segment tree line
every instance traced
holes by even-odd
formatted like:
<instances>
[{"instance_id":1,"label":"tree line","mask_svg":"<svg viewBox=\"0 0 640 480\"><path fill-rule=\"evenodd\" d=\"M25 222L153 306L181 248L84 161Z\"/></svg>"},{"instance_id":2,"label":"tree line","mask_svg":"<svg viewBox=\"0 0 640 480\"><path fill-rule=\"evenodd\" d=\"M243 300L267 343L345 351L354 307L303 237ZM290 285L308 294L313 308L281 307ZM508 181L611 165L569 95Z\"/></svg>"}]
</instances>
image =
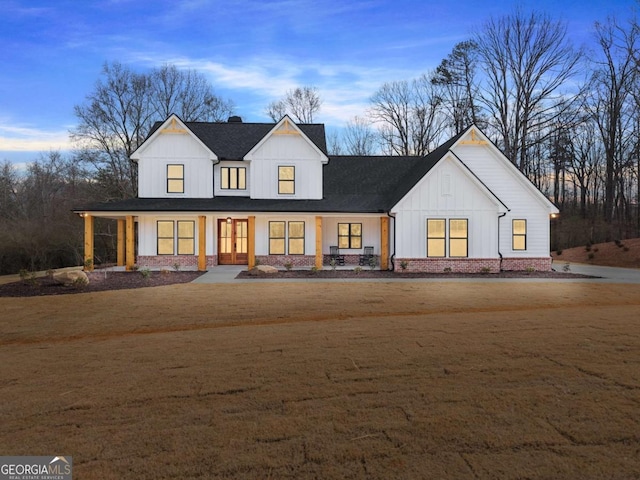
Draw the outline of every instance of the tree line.
<instances>
[{"instance_id":1,"label":"tree line","mask_svg":"<svg viewBox=\"0 0 640 480\"><path fill-rule=\"evenodd\" d=\"M371 95L368 108L328 138L330 154L367 155L425 155L445 140L473 124L478 125L505 154L532 181L562 209L561 218L553 224L552 250L580 244L640 235L640 55L638 51L639 26L635 16L621 21L611 17L594 25L594 46L588 51L573 45L566 24L542 12L517 10L487 20L474 31L468 40L458 43L436 68L416 78L385 82ZM78 124L69 134L76 147L69 159L54 151L36 160L20 175L7 160L0 165L0 273L15 272L20 268L41 269L79 263L82 256L82 220L70 213L70 207L90 202L129 198L137 194L137 169L130 156L150 132L155 122L176 113L185 121L224 121L236 112L233 101L218 96L211 84L199 72L166 65L141 74L118 62L105 64L100 78L83 103L74 107ZM312 123L323 105L319 90L312 86L300 86L267 105L265 113L276 122L286 113L299 122ZM111 261L115 251L113 225L106 220L96 224L96 263Z\"/></svg>"}]
</instances>

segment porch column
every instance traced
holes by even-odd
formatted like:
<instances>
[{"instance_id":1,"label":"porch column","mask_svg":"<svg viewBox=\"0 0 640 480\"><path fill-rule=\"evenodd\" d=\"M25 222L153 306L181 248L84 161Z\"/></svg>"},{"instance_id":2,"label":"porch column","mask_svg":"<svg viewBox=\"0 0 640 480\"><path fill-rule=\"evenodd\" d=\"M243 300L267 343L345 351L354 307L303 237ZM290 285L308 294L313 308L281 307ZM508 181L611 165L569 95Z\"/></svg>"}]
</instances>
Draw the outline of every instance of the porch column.
<instances>
[{"instance_id":1,"label":"porch column","mask_svg":"<svg viewBox=\"0 0 640 480\"><path fill-rule=\"evenodd\" d=\"M94 217L88 214L84 214L84 271L92 271L94 267Z\"/></svg>"},{"instance_id":2,"label":"porch column","mask_svg":"<svg viewBox=\"0 0 640 480\"><path fill-rule=\"evenodd\" d=\"M316 216L316 231L315 229L316 236L316 240L315 263L315 267L322 270L323 264L322 239L322 216Z\"/></svg>"},{"instance_id":3,"label":"porch column","mask_svg":"<svg viewBox=\"0 0 640 480\"><path fill-rule=\"evenodd\" d=\"M248 233L247 231L248 239L248 271L255 267L255 216L248 216Z\"/></svg>"},{"instance_id":4,"label":"porch column","mask_svg":"<svg viewBox=\"0 0 640 480\"><path fill-rule=\"evenodd\" d=\"M125 233L126 223L124 219L118 219L117 222L117 266L125 266Z\"/></svg>"},{"instance_id":5,"label":"porch column","mask_svg":"<svg viewBox=\"0 0 640 480\"><path fill-rule=\"evenodd\" d=\"M126 230L125 241L126 245L125 250L125 262L127 271L133 270L133 267L135 263L135 249L134 226L134 217L130 215L126 215Z\"/></svg>"},{"instance_id":6,"label":"porch column","mask_svg":"<svg viewBox=\"0 0 640 480\"><path fill-rule=\"evenodd\" d=\"M198 217L199 222L198 229L198 271L206 271L206 232L206 217L202 215Z\"/></svg>"},{"instance_id":7,"label":"porch column","mask_svg":"<svg viewBox=\"0 0 640 480\"><path fill-rule=\"evenodd\" d=\"M381 244L380 259L380 270L387 270L389 267L389 216L385 216L380 218L380 231L381 239L380 246Z\"/></svg>"}]
</instances>

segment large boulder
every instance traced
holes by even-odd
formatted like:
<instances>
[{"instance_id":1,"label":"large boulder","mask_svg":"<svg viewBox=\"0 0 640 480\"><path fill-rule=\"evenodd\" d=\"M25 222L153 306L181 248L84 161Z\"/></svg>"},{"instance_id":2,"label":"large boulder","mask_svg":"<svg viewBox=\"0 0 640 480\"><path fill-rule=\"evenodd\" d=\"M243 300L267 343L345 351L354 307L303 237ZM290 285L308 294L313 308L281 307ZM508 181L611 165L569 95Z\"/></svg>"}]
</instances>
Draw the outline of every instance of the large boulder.
<instances>
[{"instance_id":1,"label":"large boulder","mask_svg":"<svg viewBox=\"0 0 640 480\"><path fill-rule=\"evenodd\" d=\"M88 277L84 271L78 270L71 270L69 271L58 272L53 274L53 278L54 282L65 285L75 285L80 284L87 285L89 281Z\"/></svg>"},{"instance_id":2,"label":"large boulder","mask_svg":"<svg viewBox=\"0 0 640 480\"><path fill-rule=\"evenodd\" d=\"M268 265L259 265L251 269L249 273L252 275L259 276L266 275L270 275L278 273L278 269L275 267Z\"/></svg>"}]
</instances>

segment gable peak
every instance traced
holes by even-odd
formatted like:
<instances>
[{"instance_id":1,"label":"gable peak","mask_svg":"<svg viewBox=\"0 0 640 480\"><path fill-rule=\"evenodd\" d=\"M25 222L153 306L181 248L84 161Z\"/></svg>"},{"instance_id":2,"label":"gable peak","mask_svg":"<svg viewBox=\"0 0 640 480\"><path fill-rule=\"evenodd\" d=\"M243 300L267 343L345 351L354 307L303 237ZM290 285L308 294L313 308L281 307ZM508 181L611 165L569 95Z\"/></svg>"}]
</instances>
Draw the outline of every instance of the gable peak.
<instances>
[{"instance_id":1,"label":"gable peak","mask_svg":"<svg viewBox=\"0 0 640 480\"><path fill-rule=\"evenodd\" d=\"M460 140L459 144L468 145L487 145L488 143L484 135L478 130L476 126L471 126L466 133Z\"/></svg>"},{"instance_id":2,"label":"gable peak","mask_svg":"<svg viewBox=\"0 0 640 480\"><path fill-rule=\"evenodd\" d=\"M279 125L274 129L273 134L276 135L300 135L298 128L294 126L293 122L292 122L287 115L281 121Z\"/></svg>"}]
</instances>

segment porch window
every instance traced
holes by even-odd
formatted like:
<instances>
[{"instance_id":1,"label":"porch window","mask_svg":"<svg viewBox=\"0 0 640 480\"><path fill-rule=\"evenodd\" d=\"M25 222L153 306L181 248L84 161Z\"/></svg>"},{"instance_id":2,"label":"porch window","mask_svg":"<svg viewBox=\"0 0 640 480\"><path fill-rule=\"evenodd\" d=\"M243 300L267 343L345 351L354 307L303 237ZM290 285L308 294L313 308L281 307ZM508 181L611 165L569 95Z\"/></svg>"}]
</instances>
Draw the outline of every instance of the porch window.
<instances>
[{"instance_id":1,"label":"porch window","mask_svg":"<svg viewBox=\"0 0 640 480\"><path fill-rule=\"evenodd\" d=\"M289 255L303 255L305 248L305 222L301 221L289 221L288 224L288 251Z\"/></svg>"},{"instance_id":2,"label":"porch window","mask_svg":"<svg viewBox=\"0 0 640 480\"><path fill-rule=\"evenodd\" d=\"M246 189L246 167L221 167L220 171L221 173L221 189L226 190L242 190Z\"/></svg>"},{"instance_id":3,"label":"porch window","mask_svg":"<svg viewBox=\"0 0 640 480\"><path fill-rule=\"evenodd\" d=\"M184 193L184 165L178 164L171 164L167 166L167 193Z\"/></svg>"},{"instance_id":4,"label":"porch window","mask_svg":"<svg viewBox=\"0 0 640 480\"><path fill-rule=\"evenodd\" d=\"M278 166L278 194L295 194L295 166Z\"/></svg>"},{"instance_id":5,"label":"porch window","mask_svg":"<svg viewBox=\"0 0 640 480\"><path fill-rule=\"evenodd\" d=\"M285 255L285 221L269 221L269 255Z\"/></svg>"},{"instance_id":6,"label":"porch window","mask_svg":"<svg viewBox=\"0 0 640 480\"><path fill-rule=\"evenodd\" d=\"M446 223L445 219L427 219L427 257L445 257L446 255L445 245L446 235Z\"/></svg>"},{"instance_id":7,"label":"porch window","mask_svg":"<svg viewBox=\"0 0 640 480\"><path fill-rule=\"evenodd\" d=\"M468 257L468 219L449 219L449 257Z\"/></svg>"},{"instance_id":8,"label":"porch window","mask_svg":"<svg viewBox=\"0 0 640 480\"><path fill-rule=\"evenodd\" d=\"M523 219L513 219L512 222L512 250L526 250L527 223L527 221Z\"/></svg>"},{"instance_id":9,"label":"porch window","mask_svg":"<svg viewBox=\"0 0 640 480\"><path fill-rule=\"evenodd\" d=\"M177 238L178 246L177 253L180 255L195 255L195 221L177 221Z\"/></svg>"},{"instance_id":10,"label":"porch window","mask_svg":"<svg viewBox=\"0 0 640 480\"><path fill-rule=\"evenodd\" d=\"M346 249L358 249L362 248L362 223L338 223L338 247Z\"/></svg>"},{"instance_id":11,"label":"porch window","mask_svg":"<svg viewBox=\"0 0 640 480\"><path fill-rule=\"evenodd\" d=\"M157 255L174 255L174 222L162 220L163 221L157 221Z\"/></svg>"}]
</instances>

